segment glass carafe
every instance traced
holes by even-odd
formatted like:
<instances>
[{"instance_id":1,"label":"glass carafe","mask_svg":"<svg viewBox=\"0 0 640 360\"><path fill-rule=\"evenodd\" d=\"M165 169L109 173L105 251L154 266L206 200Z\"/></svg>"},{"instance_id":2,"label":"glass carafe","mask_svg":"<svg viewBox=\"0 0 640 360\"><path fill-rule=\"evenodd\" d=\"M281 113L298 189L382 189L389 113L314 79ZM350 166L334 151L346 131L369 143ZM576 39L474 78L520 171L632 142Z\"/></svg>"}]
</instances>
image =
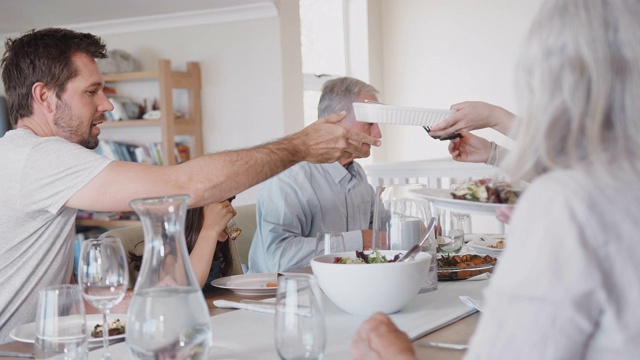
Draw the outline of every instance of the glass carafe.
<instances>
[{"instance_id":1,"label":"glass carafe","mask_svg":"<svg viewBox=\"0 0 640 360\"><path fill-rule=\"evenodd\" d=\"M429 207L429 203L419 197L416 192L427 188L425 184L389 184L376 187L377 196L374 208L373 229L373 248L383 250L408 250L415 244L422 243L421 251L431 254L431 262L421 292L437 290L437 266L435 237L432 233L426 236L427 225L432 215Z\"/></svg>"},{"instance_id":2,"label":"glass carafe","mask_svg":"<svg viewBox=\"0 0 640 360\"><path fill-rule=\"evenodd\" d=\"M185 219L189 195L178 195L168 197L139 199L133 200L130 205L140 217L144 231L144 250L140 273L135 285L134 292L127 314L127 332L126 341L133 357L140 359L205 359L212 342L212 333L210 325L208 308L189 261L184 232Z\"/></svg>"}]
</instances>

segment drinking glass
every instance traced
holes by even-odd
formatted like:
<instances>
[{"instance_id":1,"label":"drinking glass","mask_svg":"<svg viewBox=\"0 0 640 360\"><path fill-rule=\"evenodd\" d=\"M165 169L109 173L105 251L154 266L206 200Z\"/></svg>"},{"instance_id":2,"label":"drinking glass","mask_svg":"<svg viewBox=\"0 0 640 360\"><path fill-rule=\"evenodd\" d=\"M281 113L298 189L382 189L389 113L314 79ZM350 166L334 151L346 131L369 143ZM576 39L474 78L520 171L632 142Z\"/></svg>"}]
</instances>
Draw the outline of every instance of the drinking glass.
<instances>
[{"instance_id":1,"label":"drinking glass","mask_svg":"<svg viewBox=\"0 0 640 360\"><path fill-rule=\"evenodd\" d=\"M228 222L228 223L225 228L225 231L229 237L230 240L236 240L239 235L241 234L241 230L237 225L237 224L233 218Z\"/></svg>"},{"instance_id":2,"label":"drinking glass","mask_svg":"<svg viewBox=\"0 0 640 360\"><path fill-rule=\"evenodd\" d=\"M465 243L469 241L469 240L465 238L464 234L470 234L471 232L471 219L470 214L464 213L454 212L453 215L455 223L456 221L455 227L462 230L463 232L463 242Z\"/></svg>"},{"instance_id":3,"label":"drinking glass","mask_svg":"<svg viewBox=\"0 0 640 360\"><path fill-rule=\"evenodd\" d=\"M316 248L315 255L325 255L335 253L345 252L346 250L343 236L341 232L318 232L316 240Z\"/></svg>"},{"instance_id":4,"label":"drinking glass","mask_svg":"<svg viewBox=\"0 0 640 360\"><path fill-rule=\"evenodd\" d=\"M285 274L278 277L278 284L276 302L275 327L275 339L277 351L281 359L287 360L294 359L321 359L325 350L326 340L326 330L320 295L320 291L314 276L307 274Z\"/></svg>"},{"instance_id":5,"label":"drinking glass","mask_svg":"<svg viewBox=\"0 0 640 360\"><path fill-rule=\"evenodd\" d=\"M426 240L421 247L421 251L429 253L431 257L431 262L421 292L437 290L437 265L435 236L427 233L427 225L432 216L428 202L420 198L415 192L426 188L425 184L390 184L378 186L376 190L377 197L374 207L373 230L373 248L383 250L408 250L414 245Z\"/></svg>"},{"instance_id":6,"label":"drinking glass","mask_svg":"<svg viewBox=\"0 0 640 360\"><path fill-rule=\"evenodd\" d=\"M112 237L85 240L82 245L79 263L79 282L85 299L92 305L101 311L103 318L103 323L102 327L104 352L103 359L110 359L111 355L108 348L109 340L108 316L110 309L121 301L125 295L128 287L128 270L126 256L120 239Z\"/></svg>"},{"instance_id":7,"label":"drinking glass","mask_svg":"<svg viewBox=\"0 0 640 360\"><path fill-rule=\"evenodd\" d=\"M464 227L465 223L464 218L461 218L459 214L448 210L436 209L437 216L437 221L435 230L438 247L438 251L445 254L458 254L462 248L464 241Z\"/></svg>"},{"instance_id":8,"label":"drinking glass","mask_svg":"<svg viewBox=\"0 0 640 360\"><path fill-rule=\"evenodd\" d=\"M79 285L60 285L44 288L38 292L36 320L35 356L39 359L44 359L54 357L67 360L86 359L88 354L88 343L84 304L82 298L82 292Z\"/></svg>"}]
</instances>

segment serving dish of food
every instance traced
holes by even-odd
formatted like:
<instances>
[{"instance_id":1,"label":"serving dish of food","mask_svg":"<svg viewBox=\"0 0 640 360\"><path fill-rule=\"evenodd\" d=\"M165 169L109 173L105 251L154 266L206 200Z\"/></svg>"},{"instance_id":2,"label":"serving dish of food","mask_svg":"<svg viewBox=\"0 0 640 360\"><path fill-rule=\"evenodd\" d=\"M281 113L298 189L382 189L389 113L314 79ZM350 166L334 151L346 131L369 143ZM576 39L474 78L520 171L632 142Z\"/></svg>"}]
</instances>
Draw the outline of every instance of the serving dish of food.
<instances>
[{"instance_id":1,"label":"serving dish of food","mask_svg":"<svg viewBox=\"0 0 640 360\"><path fill-rule=\"evenodd\" d=\"M484 255L498 256L501 255L504 250L505 246L505 239L504 235L485 235L480 237L469 242L468 246L472 248L476 253Z\"/></svg>"},{"instance_id":2,"label":"serving dish of food","mask_svg":"<svg viewBox=\"0 0 640 360\"><path fill-rule=\"evenodd\" d=\"M492 272L498 259L489 255L464 254L466 255L439 255L437 259L438 267L438 281L463 280L488 272Z\"/></svg>"},{"instance_id":3,"label":"serving dish of food","mask_svg":"<svg viewBox=\"0 0 640 360\"><path fill-rule=\"evenodd\" d=\"M417 295L423 285L431 260L431 254L424 252L419 252L413 260L402 262L394 261L407 252L404 250L375 250L371 252L352 251L318 256L311 260L311 267L321 289L334 304L349 314L361 316L369 316L375 312L392 313L399 311Z\"/></svg>"},{"instance_id":4,"label":"serving dish of food","mask_svg":"<svg viewBox=\"0 0 640 360\"><path fill-rule=\"evenodd\" d=\"M418 196L433 203L437 207L441 209L469 214L494 215L497 209L506 205L514 205L521 191L516 189L510 183L499 181L494 181L490 179L481 179L477 180L471 180L465 183L458 185L454 190L444 189L435 189L431 188L411 190Z\"/></svg>"}]
</instances>

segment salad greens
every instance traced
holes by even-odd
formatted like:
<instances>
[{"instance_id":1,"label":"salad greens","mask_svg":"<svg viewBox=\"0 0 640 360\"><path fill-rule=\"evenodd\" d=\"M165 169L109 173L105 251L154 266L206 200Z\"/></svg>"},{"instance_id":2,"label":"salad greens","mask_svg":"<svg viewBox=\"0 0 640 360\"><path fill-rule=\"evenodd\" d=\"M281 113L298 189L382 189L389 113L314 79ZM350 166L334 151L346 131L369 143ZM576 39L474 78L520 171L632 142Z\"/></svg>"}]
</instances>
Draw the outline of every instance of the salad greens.
<instances>
[{"instance_id":1,"label":"salad greens","mask_svg":"<svg viewBox=\"0 0 640 360\"><path fill-rule=\"evenodd\" d=\"M333 264L362 264L385 263L389 263L397 261L401 256L401 254L396 254L393 259L388 260L386 256L381 254L378 250L374 250L371 254L365 254L364 251L356 251L356 258L354 259L347 257L334 257Z\"/></svg>"}]
</instances>

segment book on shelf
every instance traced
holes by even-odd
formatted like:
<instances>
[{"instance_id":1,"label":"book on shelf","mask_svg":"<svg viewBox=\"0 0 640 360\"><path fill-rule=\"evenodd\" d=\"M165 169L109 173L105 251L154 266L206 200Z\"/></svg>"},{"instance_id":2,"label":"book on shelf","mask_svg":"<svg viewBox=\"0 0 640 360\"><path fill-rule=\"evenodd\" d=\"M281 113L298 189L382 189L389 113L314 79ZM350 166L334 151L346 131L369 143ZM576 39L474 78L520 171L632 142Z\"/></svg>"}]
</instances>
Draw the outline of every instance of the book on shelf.
<instances>
[{"instance_id":1,"label":"book on shelf","mask_svg":"<svg viewBox=\"0 0 640 360\"><path fill-rule=\"evenodd\" d=\"M162 166L167 163L162 155L162 144L158 142L152 142L142 145L132 144L108 140L100 140L96 151L97 153L114 160L136 162L158 165ZM176 163L184 162L190 158L190 151L188 146L181 143L176 143L174 152Z\"/></svg>"}]
</instances>

